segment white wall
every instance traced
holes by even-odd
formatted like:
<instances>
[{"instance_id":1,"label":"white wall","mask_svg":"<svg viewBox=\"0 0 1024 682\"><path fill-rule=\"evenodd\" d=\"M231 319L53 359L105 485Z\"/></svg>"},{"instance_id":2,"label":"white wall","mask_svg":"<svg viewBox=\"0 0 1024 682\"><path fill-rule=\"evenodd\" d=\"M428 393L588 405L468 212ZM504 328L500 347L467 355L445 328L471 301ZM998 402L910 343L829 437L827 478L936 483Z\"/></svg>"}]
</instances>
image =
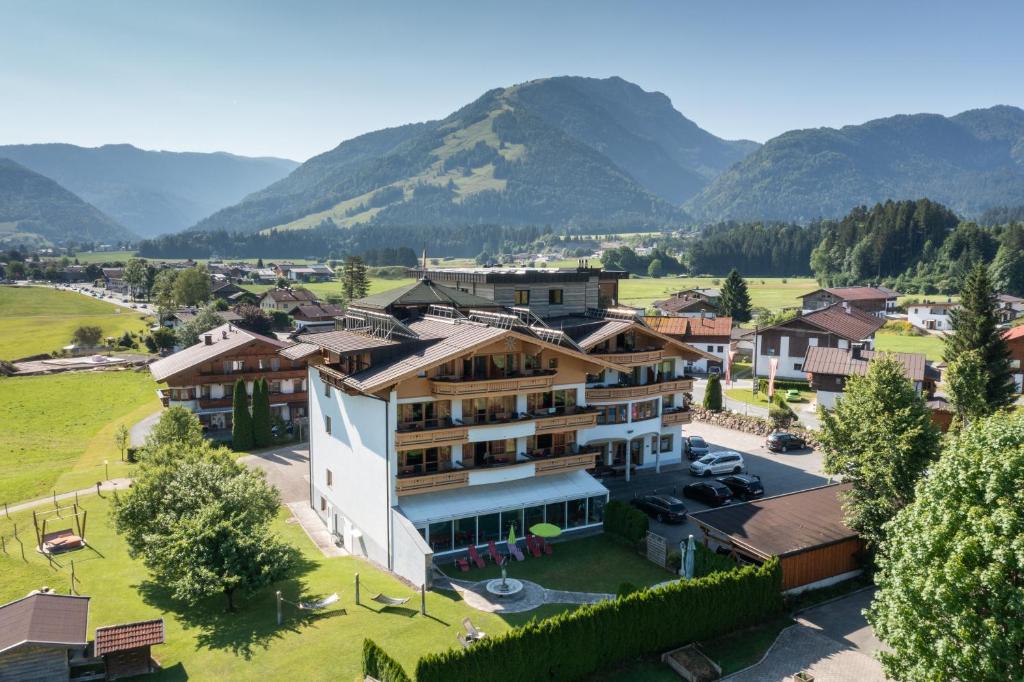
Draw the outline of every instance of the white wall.
<instances>
[{"instance_id":1,"label":"white wall","mask_svg":"<svg viewBox=\"0 0 1024 682\"><path fill-rule=\"evenodd\" d=\"M930 314L930 306L922 305L913 305L908 308L908 314L907 318L910 323L916 327L923 329L950 330L949 317L947 314ZM934 322L934 327L929 327L928 322Z\"/></svg>"},{"instance_id":2,"label":"white wall","mask_svg":"<svg viewBox=\"0 0 1024 682\"><path fill-rule=\"evenodd\" d=\"M806 374L802 369L796 369L796 365L802 365L804 361L804 356L794 358L789 356L790 337L786 336L781 337L780 341L779 356L768 356L762 353L763 336L757 335L756 340L756 375L764 378L769 375L770 360L775 357L779 358L778 367L776 374L777 378L806 380Z\"/></svg>"},{"instance_id":3,"label":"white wall","mask_svg":"<svg viewBox=\"0 0 1024 682\"><path fill-rule=\"evenodd\" d=\"M393 521L392 526L394 531L393 552L393 571L416 586L425 585L431 587L433 552L420 533L406 517L392 508L391 512Z\"/></svg>"}]
</instances>

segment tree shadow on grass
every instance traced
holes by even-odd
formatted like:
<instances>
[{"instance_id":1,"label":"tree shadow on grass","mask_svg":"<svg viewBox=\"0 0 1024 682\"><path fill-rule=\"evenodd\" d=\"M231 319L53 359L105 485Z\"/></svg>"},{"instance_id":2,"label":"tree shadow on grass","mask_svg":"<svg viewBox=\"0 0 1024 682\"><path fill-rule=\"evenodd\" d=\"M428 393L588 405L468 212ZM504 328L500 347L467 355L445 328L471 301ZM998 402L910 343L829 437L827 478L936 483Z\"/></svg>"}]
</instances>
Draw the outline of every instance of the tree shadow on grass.
<instances>
[{"instance_id":1,"label":"tree shadow on grass","mask_svg":"<svg viewBox=\"0 0 1024 682\"><path fill-rule=\"evenodd\" d=\"M288 603L282 603L282 625L276 623L276 591L280 590L284 598L296 602L300 600L314 601L327 596L306 593L306 584L302 577L316 568L316 563L300 556L296 561L288 577L274 584L251 593L238 593L235 598L236 608L234 612L226 612L227 599L220 594L193 605L175 599L166 587L150 579L133 586L147 605L172 614L184 630L196 630L196 646L204 648L228 651L249 661L257 650L265 650L285 632L297 632L321 619L345 615L343 608L320 611L301 610Z\"/></svg>"}]
</instances>

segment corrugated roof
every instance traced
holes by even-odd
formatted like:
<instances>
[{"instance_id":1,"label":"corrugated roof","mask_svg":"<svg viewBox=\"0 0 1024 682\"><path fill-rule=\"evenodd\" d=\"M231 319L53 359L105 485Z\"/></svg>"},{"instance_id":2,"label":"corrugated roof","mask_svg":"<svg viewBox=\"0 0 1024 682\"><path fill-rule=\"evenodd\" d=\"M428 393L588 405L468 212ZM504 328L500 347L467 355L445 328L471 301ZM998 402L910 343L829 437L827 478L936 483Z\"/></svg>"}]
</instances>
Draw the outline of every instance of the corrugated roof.
<instances>
[{"instance_id":1,"label":"corrugated roof","mask_svg":"<svg viewBox=\"0 0 1024 682\"><path fill-rule=\"evenodd\" d=\"M699 524L718 531L743 547L748 548L765 557L797 554L813 548L857 537L857 533L845 524L841 494L851 488L850 484L836 484L695 513L690 517Z\"/></svg>"},{"instance_id":2,"label":"corrugated roof","mask_svg":"<svg viewBox=\"0 0 1024 682\"><path fill-rule=\"evenodd\" d=\"M499 305L492 300L422 279L411 284L394 288L352 301L351 306L373 309L383 309L393 306L426 306L436 304L453 306L459 308L493 308Z\"/></svg>"},{"instance_id":3,"label":"corrugated roof","mask_svg":"<svg viewBox=\"0 0 1024 682\"><path fill-rule=\"evenodd\" d=\"M866 374L872 360L885 356L896 357L903 365L908 379L915 382L923 381L926 375L927 361L924 353L880 352L865 350L860 351L861 359L854 359L852 349L819 347L809 347L803 365L803 370L809 373L842 376L858 375L862 376Z\"/></svg>"},{"instance_id":4,"label":"corrugated roof","mask_svg":"<svg viewBox=\"0 0 1024 682\"><path fill-rule=\"evenodd\" d=\"M149 368L156 382L163 381L176 374L198 366L230 351L234 350L254 341L260 341L281 348L287 348L290 344L246 330L232 324L224 324L202 334L198 343L151 364ZM210 344L204 343L207 335L212 339Z\"/></svg>"},{"instance_id":5,"label":"corrugated roof","mask_svg":"<svg viewBox=\"0 0 1024 682\"><path fill-rule=\"evenodd\" d=\"M162 644L165 640L165 631L163 619L149 620L97 628L95 634L94 655L99 656L110 653L129 650L141 647Z\"/></svg>"},{"instance_id":6,"label":"corrugated roof","mask_svg":"<svg viewBox=\"0 0 1024 682\"><path fill-rule=\"evenodd\" d=\"M291 360L299 360L307 357L320 351L320 347L311 343L300 342L286 348L278 352L281 356Z\"/></svg>"},{"instance_id":7,"label":"corrugated roof","mask_svg":"<svg viewBox=\"0 0 1024 682\"><path fill-rule=\"evenodd\" d=\"M26 643L44 643L71 646L84 646L88 643L87 629L89 597L43 593L37 593L0 606L0 653Z\"/></svg>"}]
</instances>

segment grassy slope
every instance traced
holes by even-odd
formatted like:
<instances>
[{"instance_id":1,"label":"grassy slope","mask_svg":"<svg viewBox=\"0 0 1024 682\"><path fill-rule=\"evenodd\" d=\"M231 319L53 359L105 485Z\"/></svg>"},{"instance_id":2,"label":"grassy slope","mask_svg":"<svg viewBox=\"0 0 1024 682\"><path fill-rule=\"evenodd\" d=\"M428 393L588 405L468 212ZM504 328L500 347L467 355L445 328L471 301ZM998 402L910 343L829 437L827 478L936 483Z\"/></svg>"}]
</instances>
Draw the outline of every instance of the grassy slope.
<instances>
[{"instance_id":1,"label":"grassy slope","mask_svg":"<svg viewBox=\"0 0 1024 682\"><path fill-rule=\"evenodd\" d=\"M471 609L451 592L428 593L426 618L418 614L418 596L405 608L382 611L366 598L380 591L393 596L414 596L409 587L360 559L346 557L327 559L320 554L297 525L286 522L287 512L283 511L275 530L303 552L303 562L293 577L238 600L239 612L224 614L224 600L219 597L194 607L179 604L151 581L140 562L128 558L126 546L111 528L107 514L107 501L91 496L82 500L89 511L87 535L90 548L60 557L52 568L27 542L23 563L17 543L8 540L9 556L0 555L0 602L11 600L45 584L67 594L70 581L70 560L74 558L78 593L90 596L90 634L96 626L162 616L165 620L167 642L152 651L164 668L153 680L216 679L322 679L353 680L359 674L362 638L373 638L411 672L419 655L456 646L455 633L462 628L462 619L469 615L477 627L489 633L501 633L510 627L498 617ZM299 611L285 604L283 626L275 625L274 592L278 588L288 600L339 593L342 601L316 618L304 618ZM31 531L31 514L14 515L23 539ZM364 607L353 604L354 573L360 574ZM0 532L10 539L12 522L0 518Z\"/></svg>"},{"instance_id":2,"label":"grassy slope","mask_svg":"<svg viewBox=\"0 0 1024 682\"><path fill-rule=\"evenodd\" d=\"M620 282L620 300L623 304L639 307L649 307L654 300L664 299L672 292L691 288L704 287L719 288L723 278L699 277L668 277L655 279L632 277ZM819 287L812 278L748 278L748 286L753 306L774 309L800 306L799 296L810 292Z\"/></svg>"},{"instance_id":3,"label":"grassy slope","mask_svg":"<svg viewBox=\"0 0 1024 682\"><path fill-rule=\"evenodd\" d=\"M160 408L154 392L156 386L148 372L107 371L70 373L45 376L0 379L0 424L4 424L4 446L0 461L0 500L12 503L42 497L56 488L60 493L87 487L104 478L104 460L110 460L109 475L113 478L126 475L130 465L120 463L120 455L114 443L114 433L121 423L129 426Z\"/></svg>"},{"instance_id":4,"label":"grassy slope","mask_svg":"<svg viewBox=\"0 0 1024 682\"><path fill-rule=\"evenodd\" d=\"M883 333L879 332L876 336L875 343L878 350L898 352L925 353L928 359L932 361L938 361L942 360L943 344L942 337L934 335L922 336L914 336Z\"/></svg>"},{"instance_id":5,"label":"grassy slope","mask_svg":"<svg viewBox=\"0 0 1024 682\"><path fill-rule=\"evenodd\" d=\"M120 336L126 331L138 332L145 329L147 318L127 309L73 292L61 291L45 287L8 287L0 287L0 317L3 321L3 331L0 335L0 359L14 359L57 350L70 343L73 332L80 325L96 325L102 328L105 336Z\"/></svg>"}]
</instances>

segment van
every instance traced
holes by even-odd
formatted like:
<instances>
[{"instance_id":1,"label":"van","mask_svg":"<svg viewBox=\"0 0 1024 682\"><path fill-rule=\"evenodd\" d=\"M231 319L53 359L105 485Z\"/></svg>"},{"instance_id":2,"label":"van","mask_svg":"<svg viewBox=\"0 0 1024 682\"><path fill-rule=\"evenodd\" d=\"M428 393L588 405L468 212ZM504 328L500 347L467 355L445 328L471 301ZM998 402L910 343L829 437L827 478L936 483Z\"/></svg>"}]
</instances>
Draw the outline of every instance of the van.
<instances>
[{"instance_id":1,"label":"van","mask_svg":"<svg viewBox=\"0 0 1024 682\"><path fill-rule=\"evenodd\" d=\"M741 473L746 467L741 453L735 451L727 450L708 454L698 460L691 463L689 469L692 476L705 476Z\"/></svg>"}]
</instances>

